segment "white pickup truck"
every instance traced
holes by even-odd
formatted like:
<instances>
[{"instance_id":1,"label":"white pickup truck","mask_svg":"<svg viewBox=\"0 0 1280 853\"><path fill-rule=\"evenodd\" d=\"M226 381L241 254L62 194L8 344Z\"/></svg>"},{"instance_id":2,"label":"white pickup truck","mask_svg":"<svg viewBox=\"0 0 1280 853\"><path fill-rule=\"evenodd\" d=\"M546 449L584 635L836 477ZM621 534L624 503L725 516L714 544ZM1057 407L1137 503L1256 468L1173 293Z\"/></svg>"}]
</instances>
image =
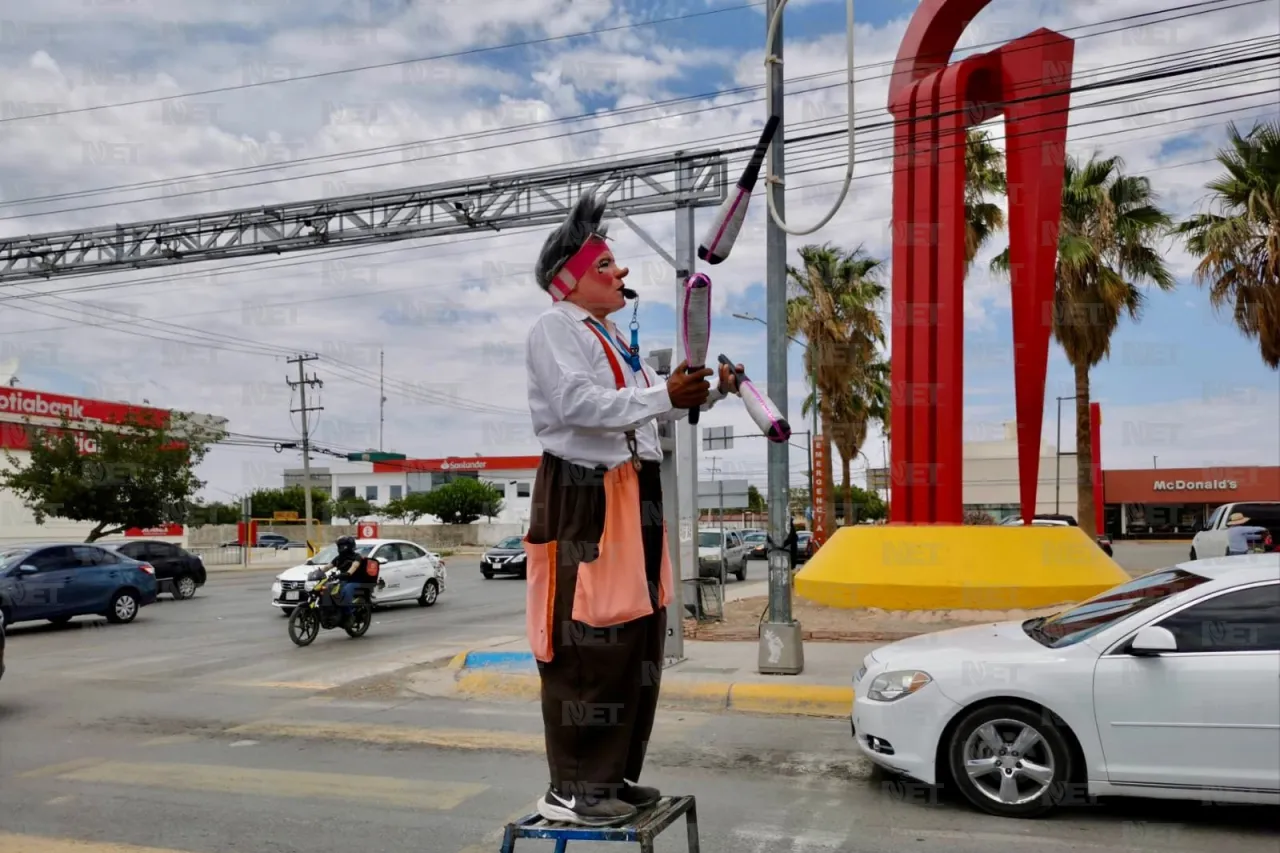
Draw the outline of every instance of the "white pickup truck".
<instances>
[{"instance_id":1,"label":"white pickup truck","mask_svg":"<svg viewBox=\"0 0 1280 853\"><path fill-rule=\"evenodd\" d=\"M1242 526L1267 528L1275 540L1280 541L1280 501L1226 503L1214 511L1203 528L1195 533L1190 553L1190 560L1203 559L1226 556L1231 529Z\"/></svg>"}]
</instances>

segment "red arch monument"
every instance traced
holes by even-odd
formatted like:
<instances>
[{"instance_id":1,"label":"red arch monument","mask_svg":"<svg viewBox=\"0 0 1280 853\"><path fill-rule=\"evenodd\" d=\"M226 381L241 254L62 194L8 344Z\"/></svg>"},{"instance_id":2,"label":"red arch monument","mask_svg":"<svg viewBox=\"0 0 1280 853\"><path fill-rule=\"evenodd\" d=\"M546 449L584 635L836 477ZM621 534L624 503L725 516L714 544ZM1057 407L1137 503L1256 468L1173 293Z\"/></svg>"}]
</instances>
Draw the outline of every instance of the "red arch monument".
<instances>
[{"instance_id":1,"label":"red arch monument","mask_svg":"<svg viewBox=\"0 0 1280 853\"><path fill-rule=\"evenodd\" d=\"M1074 43L1066 37L1042 28L992 51L950 63L951 54L969 23L991 0L924 0L916 11L898 52L889 87L889 111L897 118L894 169L891 387L893 428L890 520L899 523L962 523L964 204L966 129L1001 114L1005 116L1015 381L1020 497L1024 518L1034 515L1049 342Z\"/></svg>"},{"instance_id":2,"label":"red arch monument","mask_svg":"<svg viewBox=\"0 0 1280 853\"><path fill-rule=\"evenodd\" d=\"M902 42L890 81L889 108L896 119L893 217L891 525L849 525L838 530L796 576L796 593L807 599L833 607L908 610L1037 608L1087 598L1128 578L1078 527L962 526L964 206L966 129L1001 114L1005 116L1019 485L1023 518L1034 516L1052 310L1074 43L1043 28L991 51L951 63L951 54L969 21L991 0L922 0Z\"/></svg>"}]
</instances>

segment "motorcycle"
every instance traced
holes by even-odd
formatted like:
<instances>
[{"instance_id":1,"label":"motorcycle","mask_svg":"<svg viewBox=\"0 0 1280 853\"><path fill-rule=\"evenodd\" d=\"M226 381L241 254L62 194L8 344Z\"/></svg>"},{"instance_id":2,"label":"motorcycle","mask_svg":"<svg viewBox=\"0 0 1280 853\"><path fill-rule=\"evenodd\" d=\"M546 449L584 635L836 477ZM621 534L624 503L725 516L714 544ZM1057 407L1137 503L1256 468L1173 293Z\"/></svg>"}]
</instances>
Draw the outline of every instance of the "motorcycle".
<instances>
[{"instance_id":1,"label":"motorcycle","mask_svg":"<svg viewBox=\"0 0 1280 853\"><path fill-rule=\"evenodd\" d=\"M308 576L307 599L294 608L289 617L288 628L290 639L299 647L307 646L315 640L321 629L329 630L342 627L351 638L363 637L371 625L373 606L368 590L358 590L354 597L352 614L346 615L337 600L342 574L336 567L315 568ZM377 580L378 562L369 559L366 571Z\"/></svg>"}]
</instances>

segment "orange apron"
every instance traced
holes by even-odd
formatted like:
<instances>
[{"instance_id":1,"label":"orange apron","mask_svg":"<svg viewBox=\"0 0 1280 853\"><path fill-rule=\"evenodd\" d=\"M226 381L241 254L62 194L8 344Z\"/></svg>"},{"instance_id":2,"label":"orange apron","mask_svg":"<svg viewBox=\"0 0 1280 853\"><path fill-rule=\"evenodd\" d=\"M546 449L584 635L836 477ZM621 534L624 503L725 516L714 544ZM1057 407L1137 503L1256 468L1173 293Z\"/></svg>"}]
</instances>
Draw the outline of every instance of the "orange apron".
<instances>
[{"instance_id":1,"label":"orange apron","mask_svg":"<svg viewBox=\"0 0 1280 853\"><path fill-rule=\"evenodd\" d=\"M641 508L638 473L629 461L606 472L604 480L605 521L597 558L590 562L579 562L571 618L594 628L608 628L650 615L654 612L645 571L645 558L641 529ZM554 655L554 610L559 558L557 542L530 543L526 534L524 545L527 556L527 598L526 631L533 654L538 661L550 662ZM672 599L673 573L670 558L667 526L664 519L658 608L666 608ZM610 344L595 327L587 324L603 345L618 391L627 387L622 368Z\"/></svg>"}]
</instances>

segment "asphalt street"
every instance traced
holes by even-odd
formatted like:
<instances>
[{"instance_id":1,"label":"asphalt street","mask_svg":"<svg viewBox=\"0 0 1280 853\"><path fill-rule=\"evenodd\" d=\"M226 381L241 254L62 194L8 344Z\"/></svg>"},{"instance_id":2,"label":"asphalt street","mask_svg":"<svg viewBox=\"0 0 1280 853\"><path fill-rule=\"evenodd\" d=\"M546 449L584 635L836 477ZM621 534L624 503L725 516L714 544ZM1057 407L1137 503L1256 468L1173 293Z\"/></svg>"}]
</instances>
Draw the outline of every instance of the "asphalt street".
<instances>
[{"instance_id":1,"label":"asphalt street","mask_svg":"<svg viewBox=\"0 0 1280 853\"><path fill-rule=\"evenodd\" d=\"M530 811L546 780L538 710L533 705L480 703L414 696L400 689L404 667L439 666L454 651L522 632L524 582L480 579L473 558L452 558L448 590L433 608L404 605L379 612L369 633L358 641L332 630L304 650L289 643L284 620L269 606L270 573L216 573L193 600L152 605L132 625L112 626L97 618L79 618L68 627L16 626L9 640L7 675L0 682L0 853L144 853L140 848L195 853L324 853L354 850L496 853L503 823ZM847 725L841 721L663 712L656 728L644 782L697 797L702 849L711 853L782 851L988 853L993 848L1056 851L1276 851L1273 815L1258 809L1144 802L1082 805L1048 821L1003 821L975 813L948 795L881 776L854 755ZM682 826L659 838L659 851L685 850ZM549 843L520 842L516 850L551 850Z\"/></svg>"}]
</instances>

